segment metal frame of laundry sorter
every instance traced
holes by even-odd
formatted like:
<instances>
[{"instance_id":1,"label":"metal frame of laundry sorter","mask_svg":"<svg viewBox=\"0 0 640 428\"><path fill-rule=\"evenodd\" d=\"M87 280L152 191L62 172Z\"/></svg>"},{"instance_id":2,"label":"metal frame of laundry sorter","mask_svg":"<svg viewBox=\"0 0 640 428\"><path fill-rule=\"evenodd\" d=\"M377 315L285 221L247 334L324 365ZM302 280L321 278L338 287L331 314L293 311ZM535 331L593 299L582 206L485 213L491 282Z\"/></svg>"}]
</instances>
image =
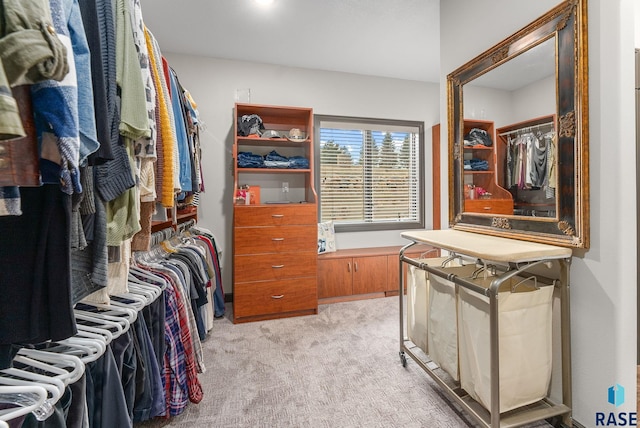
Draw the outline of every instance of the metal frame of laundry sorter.
<instances>
[{"instance_id":1,"label":"metal frame of laundry sorter","mask_svg":"<svg viewBox=\"0 0 640 428\"><path fill-rule=\"evenodd\" d=\"M508 269L493 280L489 288L485 288L463 278L404 255L407 250L417 244L426 244L458 254L465 255L463 251L455 251L443 245L403 234L403 237L413 241L402 248L399 253L400 264L399 279L400 347L400 357L402 364L406 367L408 355L444 389L452 400L459 405L482 426L493 428L516 427L542 420L550 420L555 426L572 427L571 402L572 398L571 385L569 279L570 257L555 257L523 262L514 259L508 263ZM536 266L557 260L560 265L559 278L554 279L539 277L542 282L558 288L560 292L561 353L562 403L554 403L548 396L539 402L500 414L500 378L498 290L501 284L515 275L526 273L530 276L529 270ZM403 263L407 263L430 273L444 278L460 286L489 298L489 319L491 378L491 407L490 412L467 394L460 386L459 381L455 381L438 369L428 356L409 340L404 331L404 295L405 272Z\"/></svg>"}]
</instances>

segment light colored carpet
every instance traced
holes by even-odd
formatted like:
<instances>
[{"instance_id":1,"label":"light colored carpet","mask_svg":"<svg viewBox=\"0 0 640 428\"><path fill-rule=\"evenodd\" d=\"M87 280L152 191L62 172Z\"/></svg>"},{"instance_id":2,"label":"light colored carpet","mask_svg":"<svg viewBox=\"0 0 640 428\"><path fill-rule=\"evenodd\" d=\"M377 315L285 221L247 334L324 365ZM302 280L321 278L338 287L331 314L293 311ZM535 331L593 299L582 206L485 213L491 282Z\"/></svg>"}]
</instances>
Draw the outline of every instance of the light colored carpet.
<instances>
[{"instance_id":1,"label":"light colored carpet","mask_svg":"<svg viewBox=\"0 0 640 428\"><path fill-rule=\"evenodd\" d=\"M135 425L141 427L316 427L320 428L373 427L457 428L473 426L445 399L432 379L410 360L406 368L402 367L398 353L399 341L398 298L381 298L320 306L318 315L233 325L230 320L230 309L225 318L216 321L214 329L204 344L207 371L199 376L206 396L200 404L190 404L182 415L166 420L157 420Z\"/></svg>"}]
</instances>

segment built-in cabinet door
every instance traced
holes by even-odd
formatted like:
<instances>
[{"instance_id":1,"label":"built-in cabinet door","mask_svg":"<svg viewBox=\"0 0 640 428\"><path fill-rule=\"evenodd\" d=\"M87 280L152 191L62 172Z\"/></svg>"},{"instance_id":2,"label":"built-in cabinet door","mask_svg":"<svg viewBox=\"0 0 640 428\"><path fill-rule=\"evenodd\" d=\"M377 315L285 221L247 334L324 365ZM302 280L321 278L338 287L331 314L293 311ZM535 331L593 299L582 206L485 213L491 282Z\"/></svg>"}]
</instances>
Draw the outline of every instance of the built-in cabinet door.
<instances>
[{"instance_id":1,"label":"built-in cabinet door","mask_svg":"<svg viewBox=\"0 0 640 428\"><path fill-rule=\"evenodd\" d=\"M353 294L363 294L380 292L384 292L387 288L387 256L362 257L353 258Z\"/></svg>"},{"instance_id":2,"label":"built-in cabinet door","mask_svg":"<svg viewBox=\"0 0 640 428\"><path fill-rule=\"evenodd\" d=\"M388 274L387 288L388 296L392 292L397 294L399 290L399 254L387 255L387 276ZM436 257L437 253L424 254L423 252L409 252L404 255L413 259L418 259L422 257ZM406 263L403 263L404 277L404 290L406 294L407 284L409 277L409 270L410 265Z\"/></svg>"},{"instance_id":3,"label":"built-in cabinet door","mask_svg":"<svg viewBox=\"0 0 640 428\"><path fill-rule=\"evenodd\" d=\"M353 293L352 284L352 274L353 266L352 257L347 258L327 259L318 259L317 265L318 267L318 299L350 295Z\"/></svg>"},{"instance_id":4,"label":"built-in cabinet door","mask_svg":"<svg viewBox=\"0 0 640 428\"><path fill-rule=\"evenodd\" d=\"M387 255L387 286L385 291L392 292L398 292L399 288L399 255ZM406 276L406 269L405 274Z\"/></svg>"}]
</instances>

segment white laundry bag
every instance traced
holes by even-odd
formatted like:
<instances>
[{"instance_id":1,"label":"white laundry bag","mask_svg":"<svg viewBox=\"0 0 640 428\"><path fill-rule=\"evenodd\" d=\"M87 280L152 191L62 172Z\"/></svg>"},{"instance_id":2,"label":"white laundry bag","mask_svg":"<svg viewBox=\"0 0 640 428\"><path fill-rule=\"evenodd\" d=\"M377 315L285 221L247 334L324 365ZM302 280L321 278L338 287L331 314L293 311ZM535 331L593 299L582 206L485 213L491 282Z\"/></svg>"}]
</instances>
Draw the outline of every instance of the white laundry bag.
<instances>
[{"instance_id":1,"label":"white laundry bag","mask_svg":"<svg viewBox=\"0 0 640 428\"><path fill-rule=\"evenodd\" d=\"M407 337L419 348L427 354L427 332L428 316L427 312L428 284L428 272L411 265L409 267L409 278L407 292Z\"/></svg>"},{"instance_id":2,"label":"white laundry bag","mask_svg":"<svg viewBox=\"0 0 640 428\"><path fill-rule=\"evenodd\" d=\"M450 375L456 382L459 378L458 361L458 333L457 300L455 284L447 279L431 274L429 292L429 323L428 346L430 359ZM449 273L462 277L470 277L477 268L474 264L463 266L454 266L442 268Z\"/></svg>"},{"instance_id":3,"label":"white laundry bag","mask_svg":"<svg viewBox=\"0 0 640 428\"><path fill-rule=\"evenodd\" d=\"M425 353L428 354L428 325L429 315L428 311L429 303L429 272L428 272L410 264L409 269L409 276L407 292L407 335L410 340ZM417 259L418 262L423 263L429 266L439 266L449 257L439 257L435 258L427 258Z\"/></svg>"},{"instance_id":4,"label":"white laundry bag","mask_svg":"<svg viewBox=\"0 0 640 428\"><path fill-rule=\"evenodd\" d=\"M553 286L545 286L538 289L532 280L514 277L502 284L498 297L499 345L500 413L508 411L540 400L547 396L552 372L552 308ZM459 336L460 374L460 385L470 396L488 409L491 409L491 371L489 322L489 298L464 288L460 286L458 316ZM488 288L492 278L481 281ZM514 292L509 291L516 285Z\"/></svg>"}]
</instances>

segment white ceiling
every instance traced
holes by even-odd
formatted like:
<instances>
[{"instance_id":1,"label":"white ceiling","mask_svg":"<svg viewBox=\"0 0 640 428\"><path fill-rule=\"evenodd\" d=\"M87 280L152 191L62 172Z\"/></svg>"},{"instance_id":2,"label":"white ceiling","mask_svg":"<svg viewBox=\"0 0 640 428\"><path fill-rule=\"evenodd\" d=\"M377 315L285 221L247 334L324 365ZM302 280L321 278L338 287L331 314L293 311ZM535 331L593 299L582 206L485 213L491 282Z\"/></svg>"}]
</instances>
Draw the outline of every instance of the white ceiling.
<instances>
[{"instance_id":1,"label":"white ceiling","mask_svg":"<svg viewBox=\"0 0 640 428\"><path fill-rule=\"evenodd\" d=\"M246 61L430 82L439 82L439 0L275 0L270 7L264 7L251 0L141 0L144 21L156 38L163 53L171 52Z\"/></svg>"}]
</instances>

